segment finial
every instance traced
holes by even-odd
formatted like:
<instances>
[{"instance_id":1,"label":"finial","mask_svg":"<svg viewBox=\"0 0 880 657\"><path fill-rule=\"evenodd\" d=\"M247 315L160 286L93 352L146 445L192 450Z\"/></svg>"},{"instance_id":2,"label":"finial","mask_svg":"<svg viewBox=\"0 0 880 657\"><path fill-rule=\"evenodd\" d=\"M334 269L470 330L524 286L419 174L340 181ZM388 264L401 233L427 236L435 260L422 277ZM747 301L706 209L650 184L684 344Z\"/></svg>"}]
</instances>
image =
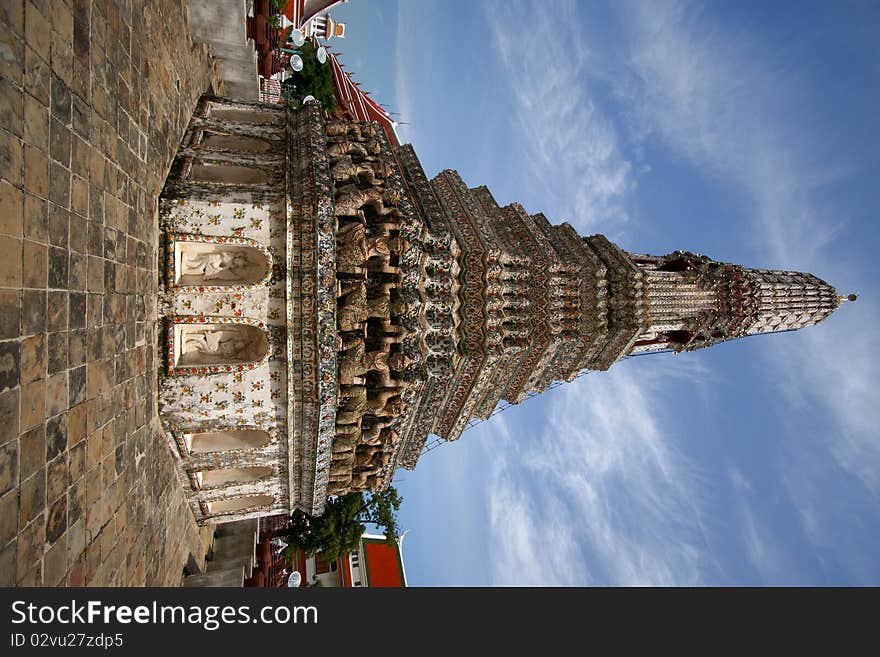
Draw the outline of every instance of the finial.
<instances>
[{"instance_id":1,"label":"finial","mask_svg":"<svg viewBox=\"0 0 880 657\"><path fill-rule=\"evenodd\" d=\"M843 295L838 295L839 302L840 301L848 301L853 302L857 300L858 296L857 294L853 293L850 294L845 296Z\"/></svg>"}]
</instances>

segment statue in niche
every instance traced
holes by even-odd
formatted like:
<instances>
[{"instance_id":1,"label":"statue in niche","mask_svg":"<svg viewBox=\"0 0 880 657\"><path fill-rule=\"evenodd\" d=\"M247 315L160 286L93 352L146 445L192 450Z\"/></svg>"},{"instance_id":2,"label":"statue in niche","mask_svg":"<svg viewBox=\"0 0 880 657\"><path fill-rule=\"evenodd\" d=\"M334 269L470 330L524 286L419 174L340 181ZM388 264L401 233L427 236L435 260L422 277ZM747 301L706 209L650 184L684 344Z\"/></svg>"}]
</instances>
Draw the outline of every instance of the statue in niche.
<instances>
[{"instance_id":1,"label":"statue in niche","mask_svg":"<svg viewBox=\"0 0 880 657\"><path fill-rule=\"evenodd\" d=\"M362 415L366 408L367 400L367 394L366 387L361 384L356 385L340 385L340 410L347 413L354 413L358 412Z\"/></svg>"},{"instance_id":2,"label":"statue in niche","mask_svg":"<svg viewBox=\"0 0 880 657\"><path fill-rule=\"evenodd\" d=\"M365 189L361 189L355 184L348 184L337 189L335 201L335 211L338 216L358 216L358 211L368 207L372 210L368 213L372 215L384 216L392 213L393 209L402 198L401 193L394 190L384 190L375 185Z\"/></svg>"},{"instance_id":3,"label":"statue in niche","mask_svg":"<svg viewBox=\"0 0 880 657\"><path fill-rule=\"evenodd\" d=\"M181 363L204 363L246 361L254 358L254 346L253 339L237 327L221 328L203 328L187 328L182 331L181 358Z\"/></svg>"},{"instance_id":4,"label":"statue in niche","mask_svg":"<svg viewBox=\"0 0 880 657\"><path fill-rule=\"evenodd\" d=\"M359 437L361 432L360 423L357 422L352 424L336 424L335 429L335 434L337 438L343 437L344 436L356 441Z\"/></svg>"},{"instance_id":5,"label":"statue in niche","mask_svg":"<svg viewBox=\"0 0 880 657\"><path fill-rule=\"evenodd\" d=\"M368 391L364 412L380 417L390 415L391 409L395 407L390 403L395 399L400 399L400 393L404 390L403 386L397 386L381 389L373 388Z\"/></svg>"},{"instance_id":6,"label":"statue in niche","mask_svg":"<svg viewBox=\"0 0 880 657\"><path fill-rule=\"evenodd\" d=\"M362 382L361 378L365 371L369 370L368 362L369 358L365 351L364 340L358 337L351 341L349 345L340 353L338 370L339 374L339 381L341 385L348 385Z\"/></svg>"},{"instance_id":7,"label":"statue in niche","mask_svg":"<svg viewBox=\"0 0 880 657\"><path fill-rule=\"evenodd\" d=\"M331 476L336 475L347 475L353 466L354 462L354 454L352 452L344 458L334 459L331 461L329 473Z\"/></svg>"},{"instance_id":8,"label":"statue in niche","mask_svg":"<svg viewBox=\"0 0 880 657\"><path fill-rule=\"evenodd\" d=\"M335 163L339 159L345 156L354 156L364 160L371 154L371 151L375 149L375 154L379 152L378 143L362 142L344 140L334 142L329 145L327 150L331 163Z\"/></svg>"},{"instance_id":9,"label":"statue in niche","mask_svg":"<svg viewBox=\"0 0 880 657\"><path fill-rule=\"evenodd\" d=\"M347 121L331 120L326 123L325 130L326 134L330 137L335 137L346 136L358 141L362 140L365 136L370 137L376 134L375 130L371 124L367 123L356 123Z\"/></svg>"},{"instance_id":10,"label":"statue in niche","mask_svg":"<svg viewBox=\"0 0 880 657\"><path fill-rule=\"evenodd\" d=\"M362 428L362 432L360 438L360 444L365 445L377 445L382 443L383 431L394 423L399 414L406 409L401 399L398 397L386 404L386 409L383 409L383 415L378 417L366 428Z\"/></svg>"},{"instance_id":11,"label":"statue in niche","mask_svg":"<svg viewBox=\"0 0 880 657\"><path fill-rule=\"evenodd\" d=\"M342 271L357 271L367 261L366 229L362 223L356 221L345 224L336 232L336 248L337 270Z\"/></svg>"},{"instance_id":12,"label":"statue in niche","mask_svg":"<svg viewBox=\"0 0 880 657\"><path fill-rule=\"evenodd\" d=\"M365 264L368 271L377 274L389 274L396 277L401 274L401 268L389 264L389 260L387 256L381 257L373 256Z\"/></svg>"},{"instance_id":13,"label":"statue in niche","mask_svg":"<svg viewBox=\"0 0 880 657\"><path fill-rule=\"evenodd\" d=\"M198 276L205 281L215 280L220 281L242 280L245 272L252 264L244 253L232 253L228 251L198 252L193 253L187 250L181 250L181 275Z\"/></svg>"},{"instance_id":14,"label":"statue in niche","mask_svg":"<svg viewBox=\"0 0 880 657\"><path fill-rule=\"evenodd\" d=\"M353 184L341 186L337 191L335 202L335 211L338 216L359 216L358 211L368 205L373 207L377 214L382 214L384 210L381 190L376 187L371 187L365 190L359 188Z\"/></svg>"},{"instance_id":15,"label":"statue in niche","mask_svg":"<svg viewBox=\"0 0 880 657\"><path fill-rule=\"evenodd\" d=\"M355 162L351 155L347 154L338 158L334 163L331 169L331 175L335 181L346 183L357 183L372 186L381 184L390 174L390 167L383 161L379 160L374 162L366 161Z\"/></svg>"},{"instance_id":16,"label":"statue in niche","mask_svg":"<svg viewBox=\"0 0 880 657\"><path fill-rule=\"evenodd\" d=\"M387 352L371 352L367 355L365 365L369 368L367 370L379 375L373 379L375 386L382 388L388 388L397 387L400 383L398 378L391 373L394 371L399 372L405 369L408 365L412 363L412 359L399 351L389 355Z\"/></svg>"},{"instance_id":17,"label":"statue in niche","mask_svg":"<svg viewBox=\"0 0 880 657\"><path fill-rule=\"evenodd\" d=\"M372 490L377 490L381 483L377 469L370 469L354 473L351 482L351 490L355 491Z\"/></svg>"},{"instance_id":18,"label":"statue in niche","mask_svg":"<svg viewBox=\"0 0 880 657\"><path fill-rule=\"evenodd\" d=\"M365 371L375 371L381 373L379 374L387 375L389 368L389 362L390 352L387 350L374 351L366 352L363 363Z\"/></svg>"},{"instance_id":19,"label":"statue in niche","mask_svg":"<svg viewBox=\"0 0 880 657\"><path fill-rule=\"evenodd\" d=\"M353 434L339 434L334 439L332 446L332 453L334 458L336 458L336 454L347 454L352 452L356 449L357 443L357 437Z\"/></svg>"},{"instance_id":20,"label":"statue in niche","mask_svg":"<svg viewBox=\"0 0 880 657\"><path fill-rule=\"evenodd\" d=\"M339 298L337 308L338 308L337 315L338 326L340 331L355 331L362 328L368 316L368 311L366 291L366 286L361 282L353 286L351 290Z\"/></svg>"},{"instance_id":21,"label":"statue in niche","mask_svg":"<svg viewBox=\"0 0 880 657\"><path fill-rule=\"evenodd\" d=\"M360 445L355 452L354 468L364 468L368 469L375 468L381 460L381 456L382 450L381 445Z\"/></svg>"}]
</instances>

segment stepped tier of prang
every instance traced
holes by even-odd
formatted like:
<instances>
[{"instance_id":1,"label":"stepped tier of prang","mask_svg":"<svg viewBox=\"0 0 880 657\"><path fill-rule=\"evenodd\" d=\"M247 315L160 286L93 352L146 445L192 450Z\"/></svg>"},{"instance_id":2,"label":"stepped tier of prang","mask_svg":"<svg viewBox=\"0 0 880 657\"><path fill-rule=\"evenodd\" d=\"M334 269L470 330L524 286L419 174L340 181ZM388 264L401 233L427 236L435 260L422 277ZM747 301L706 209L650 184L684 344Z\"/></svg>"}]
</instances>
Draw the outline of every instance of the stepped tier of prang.
<instances>
[{"instance_id":1,"label":"stepped tier of prang","mask_svg":"<svg viewBox=\"0 0 880 657\"><path fill-rule=\"evenodd\" d=\"M298 508L320 514L327 496L387 487L397 468L414 468L430 434L455 441L473 418L486 419L502 399L515 404L559 381L570 381L584 370L605 370L626 355L655 351L689 351L747 335L803 328L824 320L842 300L831 286L811 274L743 268L684 251L658 256L627 252L601 235L582 236L568 223L557 224L514 203L500 205L486 187L469 187L453 169L428 178L412 146L393 147L378 125L326 118L313 104L298 110L206 98L192 124L163 197L163 224L169 253L164 289L169 373L159 394L168 436L178 455L197 518L219 522ZM181 405L183 391L207 402ZM204 474L225 469L225 477Z\"/></svg>"}]
</instances>

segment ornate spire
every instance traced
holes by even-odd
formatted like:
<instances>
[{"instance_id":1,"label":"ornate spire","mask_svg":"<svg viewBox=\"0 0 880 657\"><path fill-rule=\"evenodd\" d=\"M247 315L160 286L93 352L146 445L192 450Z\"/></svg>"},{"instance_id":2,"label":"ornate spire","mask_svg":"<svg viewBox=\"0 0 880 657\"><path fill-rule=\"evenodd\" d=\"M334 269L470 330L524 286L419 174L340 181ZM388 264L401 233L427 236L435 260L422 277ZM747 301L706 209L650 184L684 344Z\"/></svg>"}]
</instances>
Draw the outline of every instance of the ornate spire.
<instances>
[{"instance_id":1,"label":"ornate spire","mask_svg":"<svg viewBox=\"0 0 880 657\"><path fill-rule=\"evenodd\" d=\"M820 279L808 273L744 268L733 264L715 262L704 256L679 251L663 257L632 255L644 273L648 325L633 346L632 353L670 349L677 351L691 350L708 346L724 340L750 335L792 330L814 325L828 317L838 306L842 297L838 296L834 288Z\"/></svg>"}]
</instances>

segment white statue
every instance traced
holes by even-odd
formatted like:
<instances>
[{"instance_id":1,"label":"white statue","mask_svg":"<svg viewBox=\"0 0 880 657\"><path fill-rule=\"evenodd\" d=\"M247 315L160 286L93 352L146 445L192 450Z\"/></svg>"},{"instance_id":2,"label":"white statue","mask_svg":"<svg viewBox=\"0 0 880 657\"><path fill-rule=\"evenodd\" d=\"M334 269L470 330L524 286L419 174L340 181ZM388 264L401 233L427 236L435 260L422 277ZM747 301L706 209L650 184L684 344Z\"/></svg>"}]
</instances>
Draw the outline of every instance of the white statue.
<instances>
[{"instance_id":1,"label":"white statue","mask_svg":"<svg viewBox=\"0 0 880 657\"><path fill-rule=\"evenodd\" d=\"M218 356L225 360L249 360L252 341L241 332L235 328L227 329L202 328L184 332L181 354L189 356L188 361L215 362Z\"/></svg>"},{"instance_id":2,"label":"white statue","mask_svg":"<svg viewBox=\"0 0 880 657\"><path fill-rule=\"evenodd\" d=\"M181 261L182 274L200 276L206 281L218 279L235 280L243 278L244 271L251 264L245 255L226 252L212 252L191 254L184 250Z\"/></svg>"}]
</instances>

